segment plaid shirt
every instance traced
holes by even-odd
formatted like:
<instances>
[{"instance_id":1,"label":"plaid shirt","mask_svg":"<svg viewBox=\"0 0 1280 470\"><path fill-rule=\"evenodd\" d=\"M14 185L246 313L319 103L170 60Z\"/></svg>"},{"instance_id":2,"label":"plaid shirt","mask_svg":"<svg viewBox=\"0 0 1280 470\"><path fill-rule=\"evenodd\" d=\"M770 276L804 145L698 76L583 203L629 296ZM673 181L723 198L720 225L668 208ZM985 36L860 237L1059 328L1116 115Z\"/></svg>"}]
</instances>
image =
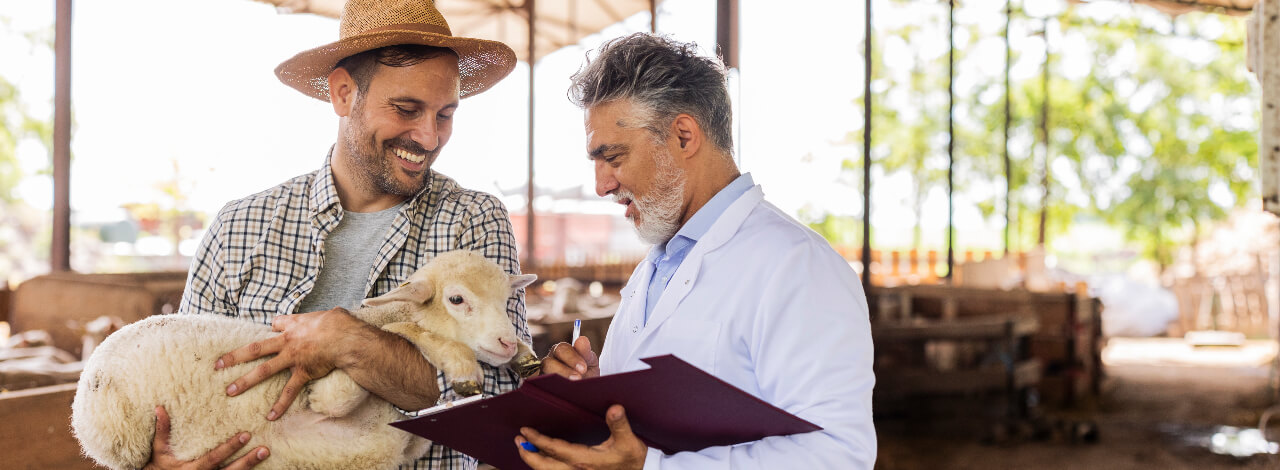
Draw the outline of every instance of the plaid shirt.
<instances>
[{"instance_id":1,"label":"plaid shirt","mask_svg":"<svg viewBox=\"0 0 1280 470\"><path fill-rule=\"evenodd\" d=\"M184 313L217 313L267 324L277 315L292 314L314 287L323 263L324 241L343 215L328 159L319 171L293 178L278 186L226 205L213 220L192 262L179 312ZM426 187L401 207L366 279L367 297L382 295L406 280L414 271L437 254L456 249L477 250L503 267L509 273L518 274L520 270L508 212L495 196L462 188L449 178L431 170ZM476 467L475 459L433 443L427 456L402 469L467 469ZM485 376L484 395L494 395L515 389L520 382L517 374L505 367L499 369L481 362ZM523 289L518 291L508 300L507 312L524 342L532 342L526 324ZM442 400L457 398L440 373L437 378Z\"/></svg>"}]
</instances>

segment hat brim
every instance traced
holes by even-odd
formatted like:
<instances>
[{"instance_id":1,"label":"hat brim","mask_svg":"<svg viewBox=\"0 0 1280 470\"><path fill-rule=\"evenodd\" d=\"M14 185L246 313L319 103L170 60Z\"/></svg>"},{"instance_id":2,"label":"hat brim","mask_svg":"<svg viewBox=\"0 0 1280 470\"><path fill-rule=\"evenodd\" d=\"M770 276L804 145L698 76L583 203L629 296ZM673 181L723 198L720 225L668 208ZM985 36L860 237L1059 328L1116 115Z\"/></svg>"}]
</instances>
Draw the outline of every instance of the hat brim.
<instances>
[{"instance_id":1,"label":"hat brim","mask_svg":"<svg viewBox=\"0 0 1280 470\"><path fill-rule=\"evenodd\" d=\"M345 58L362 52L393 45L414 44L450 48L458 54L460 81L460 99L485 91L505 77L514 69L516 58L513 50L501 42L481 39L457 37L413 30L384 30L376 32L356 35L322 46L302 52L280 64L275 70L276 76L285 84L309 96L329 102L328 77L338 62Z\"/></svg>"}]
</instances>

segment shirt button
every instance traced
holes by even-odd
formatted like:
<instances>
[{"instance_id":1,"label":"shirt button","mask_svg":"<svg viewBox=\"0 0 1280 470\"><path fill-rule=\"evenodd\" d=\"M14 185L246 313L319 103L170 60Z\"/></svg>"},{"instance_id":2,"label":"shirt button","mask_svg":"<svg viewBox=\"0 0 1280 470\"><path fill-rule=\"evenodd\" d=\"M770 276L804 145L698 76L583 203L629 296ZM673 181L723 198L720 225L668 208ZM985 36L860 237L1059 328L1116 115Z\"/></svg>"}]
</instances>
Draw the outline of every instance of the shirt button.
<instances>
[{"instance_id":1,"label":"shirt button","mask_svg":"<svg viewBox=\"0 0 1280 470\"><path fill-rule=\"evenodd\" d=\"M300 292L296 292L296 291L292 293L292 297L295 298L295 299L300 297L301 296Z\"/></svg>"},{"instance_id":2,"label":"shirt button","mask_svg":"<svg viewBox=\"0 0 1280 470\"><path fill-rule=\"evenodd\" d=\"M633 326L632 332L634 333L638 333L639 327L637 326Z\"/></svg>"}]
</instances>

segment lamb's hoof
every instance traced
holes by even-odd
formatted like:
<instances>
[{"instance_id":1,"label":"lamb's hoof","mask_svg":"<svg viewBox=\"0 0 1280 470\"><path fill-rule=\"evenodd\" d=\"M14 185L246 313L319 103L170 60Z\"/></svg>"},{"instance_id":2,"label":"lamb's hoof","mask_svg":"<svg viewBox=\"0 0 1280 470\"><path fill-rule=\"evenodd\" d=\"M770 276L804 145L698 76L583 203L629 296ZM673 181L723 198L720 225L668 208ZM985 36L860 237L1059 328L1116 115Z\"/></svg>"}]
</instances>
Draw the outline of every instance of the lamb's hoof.
<instances>
[{"instance_id":1,"label":"lamb's hoof","mask_svg":"<svg viewBox=\"0 0 1280 470\"><path fill-rule=\"evenodd\" d=\"M457 395L466 396L473 396L478 394L481 392L478 382L471 380L464 381L452 382L452 388Z\"/></svg>"},{"instance_id":2,"label":"lamb's hoof","mask_svg":"<svg viewBox=\"0 0 1280 470\"><path fill-rule=\"evenodd\" d=\"M541 372L542 361L534 355L530 354L516 359L512 362L512 366L515 372L522 378L528 378Z\"/></svg>"}]
</instances>

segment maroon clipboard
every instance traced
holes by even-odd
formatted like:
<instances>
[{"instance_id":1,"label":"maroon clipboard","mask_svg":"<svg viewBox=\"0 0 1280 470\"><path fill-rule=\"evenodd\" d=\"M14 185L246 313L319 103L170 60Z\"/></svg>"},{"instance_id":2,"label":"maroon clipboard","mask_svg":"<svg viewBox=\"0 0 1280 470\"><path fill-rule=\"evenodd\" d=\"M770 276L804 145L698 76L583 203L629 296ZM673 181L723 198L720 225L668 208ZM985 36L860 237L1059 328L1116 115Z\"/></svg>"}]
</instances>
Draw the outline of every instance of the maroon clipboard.
<instances>
[{"instance_id":1,"label":"maroon clipboard","mask_svg":"<svg viewBox=\"0 0 1280 470\"><path fill-rule=\"evenodd\" d=\"M754 441L765 437L817 431L822 428L763 401L671 355L641 359L651 368L573 381L554 374L530 378L516 390L499 395L449 407L392 425L469 455L503 470L529 469L519 457L514 440L521 427L527 426L547 435L582 444L595 445L610 437L604 418L605 412L613 404L623 404L634 433L649 446L670 453Z\"/></svg>"}]
</instances>

